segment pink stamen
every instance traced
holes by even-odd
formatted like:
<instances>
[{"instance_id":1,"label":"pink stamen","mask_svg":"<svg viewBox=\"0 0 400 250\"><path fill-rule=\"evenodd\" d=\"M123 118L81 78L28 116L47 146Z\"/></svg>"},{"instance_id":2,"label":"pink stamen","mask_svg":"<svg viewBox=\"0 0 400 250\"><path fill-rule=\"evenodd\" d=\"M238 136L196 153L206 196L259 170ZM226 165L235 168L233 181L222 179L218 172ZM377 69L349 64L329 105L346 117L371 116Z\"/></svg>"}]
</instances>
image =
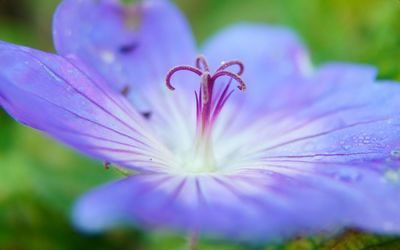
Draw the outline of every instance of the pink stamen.
<instances>
[{"instance_id":1,"label":"pink stamen","mask_svg":"<svg viewBox=\"0 0 400 250\"><path fill-rule=\"evenodd\" d=\"M243 63L238 60L233 60L231 61L230 61L222 63L222 65L217 69L217 73L219 71L223 71L228 68L234 65L236 65L240 68L239 69L238 73L235 73L240 76L241 75L242 75L244 71L244 67Z\"/></svg>"},{"instance_id":2,"label":"pink stamen","mask_svg":"<svg viewBox=\"0 0 400 250\"><path fill-rule=\"evenodd\" d=\"M195 93L196 105L196 117L198 121L200 114L200 104L198 95L196 91L193 93Z\"/></svg>"},{"instance_id":3,"label":"pink stamen","mask_svg":"<svg viewBox=\"0 0 400 250\"><path fill-rule=\"evenodd\" d=\"M167 74L166 79L166 83L167 87L171 90L175 90L175 87L172 86L171 79L174 74L179 71L190 71L200 76L202 75L202 71L194 67L187 65L183 65L181 66L177 66L171 69Z\"/></svg>"},{"instance_id":4,"label":"pink stamen","mask_svg":"<svg viewBox=\"0 0 400 250\"><path fill-rule=\"evenodd\" d=\"M209 66L207 61L203 55L199 55L196 59L196 67L201 70L209 72Z\"/></svg>"},{"instance_id":5,"label":"pink stamen","mask_svg":"<svg viewBox=\"0 0 400 250\"><path fill-rule=\"evenodd\" d=\"M244 66L242 62L235 60L224 62L217 70L214 74L210 74L209 65L204 56L201 55L196 58L195 67L187 65L178 66L173 68L167 73L166 82L167 87L171 90L175 90L175 88L172 84L171 79L174 74L179 71L190 71L201 77L199 92L195 91L196 107L196 113L198 130L201 135L205 134L210 135L211 130L210 129L226 102L235 90L229 91L231 83L234 79L238 84L238 89L242 91L246 90L246 85L241 76L244 71ZM223 89L214 97L214 86L216 82L220 77L230 77L229 81ZM231 66L235 66L239 67L238 73L234 73L228 70Z\"/></svg>"},{"instance_id":6,"label":"pink stamen","mask_svg":"<svg viewBox=\"0 0 400 250\"><path fill-rule=\"evenodd\" d=\"M209 86L211 76L210 76L209 72L205 71L201 76L201 87L202 99L203 103L205 103L209 102L210 98L210 91L211 93Z\"/></svg>"},{"instance_id":7,"label":"pink stamen","mask_svg":"<svg viewBox=\"0 0 400 250\"><path fill-rule=\"evenodd\" d=\"M216 107L213 113L212 122L216 122L215 121L221 111L223 106L224 106L226 102L233 93L235 91L231 90L223 99L221 99L220 105Z\"/></svg>"},{"instance_id":8,"label":"pink stamen","mask_svg":"<svg viewBox=\"0 0 400 250\"><path fill-rule=\"evenodd\" d=\"M213 111L212 117L212 121L213 123L216 119L216 118L221 110L227 98L225 98L230 86L231 82L229 82L223 90L217 102ZM233 90L231 90L229 96L228 94L228 98L232 92L233 94Z\"/></svg>"},{"instance_id":9,"label":"pink stamen","mask_svg":"<svg viewBox=\"0 0 400 250\"><path fill-rule=\"evenodd\" d=\"M242 91L244 91L246 89L246 85L239 75L228 71L217 71L213 76L211 80L211 81L215 82L218 78L223 76L227 76L233 79L238 82L238 89Z\"/></svg>"}]
</instances>

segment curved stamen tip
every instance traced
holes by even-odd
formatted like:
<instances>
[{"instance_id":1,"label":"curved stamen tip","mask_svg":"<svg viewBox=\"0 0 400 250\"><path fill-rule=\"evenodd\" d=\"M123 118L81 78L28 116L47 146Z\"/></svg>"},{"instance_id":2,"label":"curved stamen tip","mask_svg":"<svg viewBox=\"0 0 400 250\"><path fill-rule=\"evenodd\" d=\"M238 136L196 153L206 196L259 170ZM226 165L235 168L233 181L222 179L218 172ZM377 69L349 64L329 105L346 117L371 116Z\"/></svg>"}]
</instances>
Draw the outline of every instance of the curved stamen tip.
<instances>
[{"instance_id":1,"label":"curved stamen tip","mask_svg":"<svg viewBox=\"0 0 400 250\"><path fill-rule=\"evenodd\" d=\"M218 67L217 72L219 71L223 71L228 68L235 65L239 67L239 71L236 74L240 76L241 75L243 74L244 70L244 65L241 61L237 60L230 60L232 61L224 62L226 61L221 62L221 64L219 68Z\"/></svg>"},{"instance_id":2,"label":"curved stamen tip","mask_svg":"<svg viewBox=\"0 0 400 250\"><path fill-rule=\"evenodd\" d=\"M173 69L176 69L174 68L172 69L167 73L166 78L166 85L168 89L172 91L175 90L175 87L173 87L171 81L172 75L177 71Z\"/></svg>"},{"instance_id":3,"label":"curved stamen tip","mask_svg":"<svg viewBox=\"0 0 400 250\"><path fill-rule=\"evenodd\" d=\"M246 82L242 82L237 86L240 91L245 91L247 87L248 86L244 83Z\"/></svg>"},{"instance_id":4,"label":"curved stamen tip","mask_svg":"<svg viewBox=\"0 0 400 250\"><path fill-rule=\"evenodd\" d=\"M215 81L220 77L226 76L231 78L237 82L238 84L238 86L237 86L239 90L243 91L246 89L246 85L244 81L243 80L240 75L233 73L229 71L217 71L217 73L216 74L212 76L212 81Z\"/></svg>"},{"instance_id":5,"label":"curved stamen tip","mask_svg":"<svg viewBox=\"0 0 400 250\"><path fill-rule=\"evenodd\" d=\"M198 55L196 59L196 67L199 69L204 71L209 72L209 65L205 57L203 56L205 55Z\"/></svg>"},{"instance_id":6,"label":"curved stamen tip","mask_svg":"<svg viewBox=\"0 0 400 250\"><path fill-rule=\"evenodd\" d=\"M185 65L177 66L173 68L167 73L166 78L166 85L171 91L175 90L175 87L171 84L171 79L174 74L179 71L189 71L194 73L201 77L202 77L202 82L206 82L208 85L208 81L215 82L216 79L222 76L226 76L231 78L238 82L238 89L242 91L246 91L246 85L241 76L244 71L244 65L241 61L237 60L233 60L225 62L222 62L220 67L216 70L215 74L211 75L209 73L209 66L207 61L203 55L199 55L196 59L195 67L189 65ZM239 71L236 73L226 70L228 68L235 65L239 67Z\"/></svg>"},{"instance_id":7,"label":"curved stamen tip","mask_svg":"<svg viewBox=\"0 0 400 250\"><path fill-rule=\"evenodd\" d=\"M231 88L231 82L236 80L237 88L241 91L246 91L246 85L241 76L244 71L244 66L242 62L238 60L233 60L225 62L222 62L218 69L214 73L210 73L209 69L209 65L206 59L203 55L199 55L196 59L194 66L184 65L173 67L167 74L165 80L167 88L173 91L175 88L172 83L171 80L175 73L179 71L189 71L196 74L200 77L200 85L199 92L195 91L196 105L197 129L197 138L210 138L211 130L216 119L228 99L234 91ZM220 83L225 84L225 88L215 93L214 85L220 77L227 77L229 82L219 81ZM231 69L231 67L235 67L236 71Z\"/></svg>"},{"instance_id":8,"label":"curved stamen tip","mask_svg":"<svg viewBox=\"0 0 400 250\"><path fill-rule=\"evenodd\" d=\"M194 73L200 76L202 75L202 71L197 68L187 65L180 65L182 66L177 66L173 68L167 73L166 78L166 85L168 88L169 89L173 91L176 88L172 85L171 80L172 77L176 72L181 71L189 71Z\"/></svg>"}]
</instances>

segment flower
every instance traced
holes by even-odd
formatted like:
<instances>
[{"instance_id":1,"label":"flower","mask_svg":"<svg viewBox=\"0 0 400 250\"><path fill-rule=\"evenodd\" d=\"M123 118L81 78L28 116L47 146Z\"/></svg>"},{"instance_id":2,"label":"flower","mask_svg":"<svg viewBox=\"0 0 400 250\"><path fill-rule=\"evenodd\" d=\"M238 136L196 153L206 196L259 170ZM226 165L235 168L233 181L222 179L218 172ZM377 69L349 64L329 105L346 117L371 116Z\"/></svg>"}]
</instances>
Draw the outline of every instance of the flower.
<instances>
[{"instance_id":1,"label":"flower","mask_svg":"<svg viewBox=\"0 0 400 250\"><path fill-rule=\"evenodd\" d=\"M85 231L97 231L127 223L137 223L146 227L163 227L248 240L304 234L346 227L354 227L376 232L400 233L400 171L399 167L400 135L400 85L394 82L375 80L376 70L371 66L342 63L331 63L315 68L311 65L307 51L295 34L283 27L243 23L227 28L209 40L200 51L206 56L197 56L190 29L181 13L168 1L150 0L131 6L122 5L116 0L63 0L54 17L54 39L57 55L0 41L0 105L14 118L59 140L90 156L133 172L128 177L93 190L79 199L74 211L74 222Z\"/></svg>"}]
</instances>

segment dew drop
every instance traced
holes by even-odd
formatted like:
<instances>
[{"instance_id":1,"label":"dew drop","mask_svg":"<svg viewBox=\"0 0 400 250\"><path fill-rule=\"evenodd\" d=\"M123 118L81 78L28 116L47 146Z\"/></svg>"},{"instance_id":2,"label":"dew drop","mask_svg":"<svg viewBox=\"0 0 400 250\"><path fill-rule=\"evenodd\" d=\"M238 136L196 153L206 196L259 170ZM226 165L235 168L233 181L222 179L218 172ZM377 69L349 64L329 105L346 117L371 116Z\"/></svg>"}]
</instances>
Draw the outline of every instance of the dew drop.
<instances>
[{"instance_id":1,"label":"dew drop","mask_svg":"<svg viewBox=\"0 0 400 250\"><path fill-rule=\"evenodd\" d=\"M109 63L109 64L114 62L115 60L115 55L114 53L110 51L105 50L100 53L101 58L104 62Z\"/></svg>"}]
</instances>

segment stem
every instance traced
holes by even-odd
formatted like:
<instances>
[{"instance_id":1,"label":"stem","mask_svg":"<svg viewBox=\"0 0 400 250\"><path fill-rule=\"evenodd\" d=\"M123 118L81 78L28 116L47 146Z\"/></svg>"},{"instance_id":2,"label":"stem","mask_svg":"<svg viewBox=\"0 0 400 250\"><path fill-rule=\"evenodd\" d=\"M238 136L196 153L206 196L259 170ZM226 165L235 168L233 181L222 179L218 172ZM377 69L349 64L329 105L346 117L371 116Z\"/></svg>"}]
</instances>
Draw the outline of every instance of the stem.
<instances>
[{"instance_id":1,"label":"stem","mask_svg":"<svg viewBox=\"0 0 400 250\"><path fill-rule=\"evenodd\" d=\"M198 237L196 233L192 233L189 235L188 244L188 250L198 250Z\"/></svg>"}]
</instances>

